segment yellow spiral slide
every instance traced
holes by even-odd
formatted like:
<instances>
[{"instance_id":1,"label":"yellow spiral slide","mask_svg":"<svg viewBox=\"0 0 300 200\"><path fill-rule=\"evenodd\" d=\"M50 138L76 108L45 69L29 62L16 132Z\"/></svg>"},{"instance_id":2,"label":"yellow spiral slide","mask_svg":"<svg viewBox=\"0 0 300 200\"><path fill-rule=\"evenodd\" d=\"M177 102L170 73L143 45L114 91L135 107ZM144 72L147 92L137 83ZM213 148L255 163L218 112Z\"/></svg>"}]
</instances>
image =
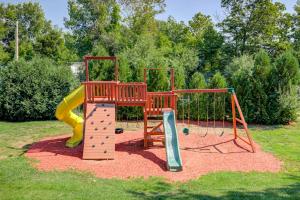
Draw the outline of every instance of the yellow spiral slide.
<instances>
[{"instance_id":1,"label":"yellow spiral slide","mask_svg":"<svg viewBox=\"0 0 300 200\"><path fill-rule=\"evenodd\" d=\"M75 147L79 145L83 138L83 127L84 119L79 116L75 114L72 110L81 105L84 101L84 86L82 85L76 89L67 96L61 101L57 107L55 115L58 120L63 121L68 124L73 128L73 136L69 139L67 140L66 145L66 146L71 148Z\"/></svg>"}]
</instances>

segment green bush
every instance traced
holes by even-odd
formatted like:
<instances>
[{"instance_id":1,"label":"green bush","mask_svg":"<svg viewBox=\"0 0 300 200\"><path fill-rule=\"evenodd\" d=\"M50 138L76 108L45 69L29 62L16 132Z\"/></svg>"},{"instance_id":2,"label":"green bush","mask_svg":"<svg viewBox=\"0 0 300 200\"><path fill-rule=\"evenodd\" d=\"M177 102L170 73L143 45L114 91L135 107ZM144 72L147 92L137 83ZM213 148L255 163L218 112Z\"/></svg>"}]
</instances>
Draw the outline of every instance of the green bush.
<instances>
[{"instance_id":1,"label":"green bush","mask_svg":"<svg viewBox=\"0 0 300 200\"><path fill-rule=\"evenodd\" d=\"M254 105L253 110L253 118L255 118L257 123L270 123L270 120L268 108L268 93L267 95L269 84L271 84L267 81L270 74L270 72L272 68L270 59L266 51L265 50L261 50L255 55L252 81L254 90L253 93L254 99L252 99Z\"/></svg>"},{"instance_id":2,"label":"green bush","mask_svg":"<svg viewBox=\"0 0 300 200\"><path fill-rule=\"evenodd\" d=\"M241 107L246 120L249 122L260 123L264 124L269 122L269 113L267 109L268 97L266 93L268 85L268 79L270 68L270 60L268 56L265 51L261 51L255 56L255 60L251 56L245 55L239 58L233 60L234 65L230 64L226 70L231 71L231 84L235 89ZM239 68L235 68L233 71L231 66L239 66Z\"/></svg>"},{"instance_id":3,"label":"green bush","mask_svg":"<svg viewBox=\"0 0 300 200\"><path fill-rule=\"evenodd\" d=\"M227 83L225 77L219 72L217 72L211 79L209 83L209 87L212 89L216 89L225 88L227 87Z\"/></svg>"},{"instance_id":4,"label":"green bush","mask_svg":"<svg viewBox=\"0 0 300 200\"><path fill-rule=\"evenodd\" d=\"M299 68L297 59L293 56L291 52L285 52L277 58L273 66L268 55L265 51L261 50L256 54L254 59L250 56L246 55L234 59L232 63L227 66L226 70L230 85L234 87L238 97L241 108L246 119L249 122L265 124L284 124L296 119L297 100L296 91L296 84L299 80Z\"/></svg>"},{"instance_id":5,"label":"green bush","mask_svg":"<svg viewBox=\"0 0 300 200\"><path fill-rule=\"evenodd\" d=\"M51 60L39 58L35 58L30 61L20 60L11 62L6 66L1 68L0 73L0 118L4 120L16 121L53 119L55 110L58 103L62 100L64 96L68 94L75 84L75 80L69 67L61 66L56 66Z\"/></svg>"},{"instance_id":6,"label":"green bush","mask_svg":"<svg viewBox=\"0 0 300 200\"><path fill-rule=\"evenodd\" d=\"M270 74L269 81L270 84L267 91L269 98L269 102L268 107L270 118L270 123L285 124L296 119L297 117L297 110L298 106L297 97L297 84L299 81L299 66L298 61L291 52L285 52L276 59L275 65Z\"/></svg>"},{"instance_id":7,"label":"green bush","mask_svg":"<svg viewBox=\"0 0 300 200\"><path fill-rule=\"evenodd\" d=\"M226 111L225 112L226 107L230 108L228 105L227 93L211 93L209 97L209 113L210 119L221 120L226 116L224 116ZM216 72L209 82L209 88L214 89L227 88L227 83L225 78L220 72Z\"/></svg>"},{"instance_id":8,"label":"green bush","mask_svg":"<svg viewBox=\"0 0 300 200\"><path fill-rule=\"evenodd\" d=\"M204 120L206 117L207 107L206 107L208 102L207 101L207 95L203 93L199 93L201 94L191 94L191 99L190 97L191 102L190 109L190 115L191 119L196 120ZM203 89L207 88L207 84L204 75L199 72L195 72L192 76L190 81L189 86L191 89Z\"/></svg>"},{"instance_id":9,"label":"green bush","mask_svg":"<svg viewBox=\"0 0 300 200\"><path fill-rule=\"evenodd\" d=\"M275 82L274 86L279 88L282 90L289 90L291 85L296 84L298 83L299 79L299 64L297 59L289 50L278 57L275 62L275 66L273 76Z\"/></svg>"},{"instance_id":10,"label":"green bush","mask_svg":"<svg viewBox=\"0 0 300 200\"><path fill-rule=\"evenodd\" d=\"M228 64L225 69L225 75L230 84L232 84L234 76L234 74L240 70L242 68L246 69L249 68L253 68L254 64L254 61L251 56L247 55L243 55L240 57L234 58L231 63Z\"/></svg>"}]
</instances>

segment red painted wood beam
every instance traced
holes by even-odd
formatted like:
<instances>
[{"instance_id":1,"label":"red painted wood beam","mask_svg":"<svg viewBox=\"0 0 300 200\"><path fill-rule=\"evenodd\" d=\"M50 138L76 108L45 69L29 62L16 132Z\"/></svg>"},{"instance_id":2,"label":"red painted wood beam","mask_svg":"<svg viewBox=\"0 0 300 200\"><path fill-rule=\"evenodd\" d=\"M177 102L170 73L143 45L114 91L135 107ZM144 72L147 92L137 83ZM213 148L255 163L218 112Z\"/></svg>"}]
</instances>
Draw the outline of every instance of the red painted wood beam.
<instances>
[{"instance_id":1,"label":"red painted wood beam","mask_svg":"<svg viewBox=\"0 0 300 200\"><path fill-rule=\"evenodd\" d=\"M110 60L115 61L117 58L114 56L92 56L86 55L85 57L84 55L84 60Z\"/></svg>"},{"instance_id":2,"label":"red painted wood beam","mask_svg":"<svg viewBox=\"0 0 300 200\"><path fill-rule=\"evenodd\" d=\"M228 92L228 89L227 88L223 88L221 89L180 89L172 91L175 93L224 93Z\"/></svg>"},{"instance_id":3,"label":"red painted wood beam","mask_svg":"<svg viewBox=\"0 0 300 200\"><path fill-rule=\"evenodd\" d=\"M171 92L147 92L147 95L152 96L164 96L164 95L166 96L177 95Z\"/></svg>"}]
</instances>

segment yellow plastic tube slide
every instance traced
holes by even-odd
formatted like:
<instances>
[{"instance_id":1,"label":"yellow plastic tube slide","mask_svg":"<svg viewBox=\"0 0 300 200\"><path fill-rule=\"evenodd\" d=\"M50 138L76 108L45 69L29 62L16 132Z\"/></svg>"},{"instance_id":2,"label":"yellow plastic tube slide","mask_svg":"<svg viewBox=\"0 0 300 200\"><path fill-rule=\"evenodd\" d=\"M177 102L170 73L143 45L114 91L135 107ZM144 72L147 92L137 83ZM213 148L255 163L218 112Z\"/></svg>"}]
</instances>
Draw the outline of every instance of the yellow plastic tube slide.
<instances>
[{"instance_id":1,"label":"yellow plastic tube slide","mask_svg":"<svg viewBox=\"0 0 300 200\"><path fill-rule=\"evenodd\" d=\"M83 138L83 127L84 119L79 116L75 114L72 110L81 105L84 101L84 86L82 85L76 89L67 96L61 101L57 107L55 115L57 119L66 123L70 125L73 129L73 136L69 139L67 140L66 145L66 146L71 148L75 147L79 145Z\"/></svg>"}]
</instances>

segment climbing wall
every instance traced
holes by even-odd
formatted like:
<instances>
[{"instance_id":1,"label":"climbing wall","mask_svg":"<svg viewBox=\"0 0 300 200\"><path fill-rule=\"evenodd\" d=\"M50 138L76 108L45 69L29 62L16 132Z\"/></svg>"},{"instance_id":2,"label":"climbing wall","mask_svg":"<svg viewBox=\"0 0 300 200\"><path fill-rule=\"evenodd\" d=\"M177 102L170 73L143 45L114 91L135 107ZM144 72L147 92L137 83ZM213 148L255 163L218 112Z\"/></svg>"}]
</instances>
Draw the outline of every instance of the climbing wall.
<instances>
[{"instance_id":1,"label":"climbing wall","mask_svg":"<svg viewBox=\"0 0 300 200\"><path fill-rule=\"evenodd\" d=\"M87 104L86 111L86 116L84 132L84 140L83 155L83 159L114 159L115 143L115 104Z\"/></svg>"}]
</instances>

